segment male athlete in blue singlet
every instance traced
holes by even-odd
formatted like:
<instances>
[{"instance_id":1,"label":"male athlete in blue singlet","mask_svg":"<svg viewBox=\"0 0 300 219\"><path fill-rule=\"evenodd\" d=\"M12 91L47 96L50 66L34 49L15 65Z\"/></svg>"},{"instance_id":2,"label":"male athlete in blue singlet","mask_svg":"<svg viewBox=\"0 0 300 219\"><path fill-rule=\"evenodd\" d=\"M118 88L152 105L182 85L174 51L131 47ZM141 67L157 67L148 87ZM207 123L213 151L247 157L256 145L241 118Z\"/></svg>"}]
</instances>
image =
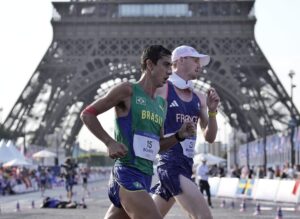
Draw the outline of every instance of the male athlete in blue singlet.
<instances>
[{"instance_id":1,"label":"male athlete in blue singlet","mask_svg":"<svg viewBox=\"0 0 300 219\"><path fill-rule=\"evenodd\" d=\"M166 113L166 101L162 98L154 95L157 88L163 86L171 73L171 52L160 45L154 45L145 49L142 55L141 60L142 75L140 80L136 83L124 82L114 87L103 97L97 100L89 106L82 112L81 117L84 123L95 136L107 146L110 157L116 159L109 184L109 197L112 203L104 218L107 219L123 219L127 218L138 219L161 219L162 217L153 200L149 194L153 172L153 161L157 153L162 150L165 150L177 143L179 139L195 135L195 127L193 123L188 121L178 128L172 136L166 137L163 136L163 125ZM114 108L116 113L116 117L115 140L104 130L96 116L110 109Z\"/></svg>"},{"instance_id":2,"label":"male athlete in blue singlet","mask_svg":"<svg viewBox=\"0 0 300 219\"><path fill-rule=\"evenodd\" d=\"M172 62L173 74L169 77L169 81L161 88L157 89L156 94L167 100L168 108L164 128L164 133L166 136L174 134L183 123L187 121L193 122L195 125L199 122L200 126L204 133L205 140L211 143L214 141L217 133L217 124L216 119L217 109L219 102L219 97L215 90L211 88L207 91L207 96L199 92L193 91L191 80L197 79L201 71L201 67L207 65L210 60L209 56L198 53L194 48L187 46L179 46L172 53ZM194 150L196 138L182 138L181 141L167 151L160 153L157 171L158 172L159 182L151 191L154 192L153 199L164 217L176 201L188 214L192 219L203 218L208 219L212 218L210 210L203 196L195 184L191 179L192 173Z\"/></svg>"}]
</instances>

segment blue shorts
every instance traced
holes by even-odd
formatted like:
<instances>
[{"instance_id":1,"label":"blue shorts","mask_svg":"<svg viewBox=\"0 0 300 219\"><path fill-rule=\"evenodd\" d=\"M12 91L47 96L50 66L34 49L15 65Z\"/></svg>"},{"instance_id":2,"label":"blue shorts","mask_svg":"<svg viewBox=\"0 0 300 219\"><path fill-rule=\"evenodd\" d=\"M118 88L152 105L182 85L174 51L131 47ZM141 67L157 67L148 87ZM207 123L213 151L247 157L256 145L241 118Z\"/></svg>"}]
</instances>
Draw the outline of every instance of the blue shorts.
<instances>
[{"instance_id":1,"label":"blue shorts","mask_svg":"<svg viewBox=\"0 0 300 219\"><path fill-rule=\"evenodd\" d=\"M122 208L119 195L120 186L121 186L125 189L131 191L140 191L144 190L148 192L150 191L150 188L152 179L152 175L148 175L143 173L139 170L131 167L125 166L115 166L112 170L109 182L108 194L109 198L114 205L115 207Z\"/></svg>"},{"instance_id":2,"label":"blue shorts","mask_svg":"<svg viewBox=\"0 0 300 219\"><path fill-rule=\"evenodd\" d=\"M47 181L45 180L47 179L42 179L41 178L40 183L42 186L46 186Z\"/></svg>"},{"instance_id":3,"label":"blue shorts","mask_svg":"<svg viewBox=\"0 0 300 219\"><path fill-rule=\"evenodd\" d=\"M182 168L176 168L169 166L168 168L167 165L157 166L157 170L159 181L155 186L151 188L151 193L156 194L160 196L167 201L174 196L178 195L178 194L182 193L182 190L180 186L179 175L183 175L184 176L192 181L191 177L193 173Z\"/></svg>"},{"instance_id":4,"label":"blue shorts","mask_svg":"<svg viewBox=\"0 0 300 219\"><path fill-rule=\"evenodd\" d=\"M66 179L65 186L67 192L73 191L72 190L74 184L75 184L73 179L68 179L67 181Z\"/></svg>"}]
</instances>

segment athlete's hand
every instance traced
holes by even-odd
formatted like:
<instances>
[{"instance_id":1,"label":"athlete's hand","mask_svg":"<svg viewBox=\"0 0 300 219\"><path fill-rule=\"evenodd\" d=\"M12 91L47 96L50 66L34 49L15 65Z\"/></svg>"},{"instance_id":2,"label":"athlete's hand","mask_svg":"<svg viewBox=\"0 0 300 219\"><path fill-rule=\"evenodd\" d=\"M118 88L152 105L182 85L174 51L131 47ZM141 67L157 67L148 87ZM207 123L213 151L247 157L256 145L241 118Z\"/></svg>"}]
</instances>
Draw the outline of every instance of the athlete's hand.
<instances>
[{"instance_id":1,"label":"athlete's hand","mask_svg":"<svg viewBox=\"0 0 300 219\"><path fill-rule=\"evenodd\" d=\"M186 138L191 137L196 135L196 124L193 122L184 122L184 123L178 131L178 133L179 137L184 138Z\"/></svg>"},{"instance_id":2,"label":"athlete's hand","mask_svg":"<svg viewBox=\"0 0 300 219\"><path fill-rule=\"evenodd\" d=\"M210 88L209 90L208 88L207 95L207 106L209 111L212 112L216 112L217 110L218 104L219 106L220 99L218 94L214 88Z\"/></svg>"},{"instance_id":3,"label":"athlete's hand","mask_svg":"<svg viewBox=\"0 0 300 219\"><path fill-rule=\"evenodd\" d=\"M115 141L111 142L108 146L107 144L108 148L108 153L110 158L115 159L124 157L127 153L128 151L126 146L125 145Z\"/></svg>"}]
</instances>

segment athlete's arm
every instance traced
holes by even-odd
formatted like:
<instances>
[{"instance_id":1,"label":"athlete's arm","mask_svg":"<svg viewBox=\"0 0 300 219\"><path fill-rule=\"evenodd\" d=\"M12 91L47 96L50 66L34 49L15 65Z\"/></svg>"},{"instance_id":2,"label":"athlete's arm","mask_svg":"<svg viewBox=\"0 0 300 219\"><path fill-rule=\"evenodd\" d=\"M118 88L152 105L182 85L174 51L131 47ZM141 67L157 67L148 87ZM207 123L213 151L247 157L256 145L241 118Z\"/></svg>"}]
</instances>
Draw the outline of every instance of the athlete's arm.
<instances>
[{"instance_id":1,"label":"athlete's arm","mask_svg":"<svg viewBox=\"0 0 300 219\"><path fill-rule=\"evenodd\" d=\"M82 111L81 115L81 119L83 122L92 133L108 147L109 156L112 158L123 157L127 152L125 145L119 143L114 140L103 128L101 124L97 118L97 115L101 114L114 107L115 107L117 117L118 116L126 116L130 109L130 98L132 94L132 88L130 82L126 82L116 86L109 91L105 96L97 100L90 105Z\"/></svg>"},{"instance_id":2,"label":"athlete's arm","mask_svg":"<svg viewBox=\"0 0 300 219\"><path fill-rule=\"evenodd\" d=\"M208 116L208 112L212 113L217 112L217 108L220 100L218 95L215 90L216 89L210 88L207 93L207 97L205 97L205 95L201 93L196 93L199 98L201 102L201 106L200 113L199 117L200 117L199 123L204 135L205 140L210 143L214 142L217 134L217 130L218 128L217 123L216 116Z\"/></svg>"},{"instance_id":3,"label":"athlete's arm","mask_svg":"<svg viewBox=\"0 0 300 219\"><path fill-rule=\"evenodd\" d=\"M163 151L168 149L178 143L181 139L183 140L188 137L194 136L196 132L196 128L194 123L192 122L185 122L178 131L174 134L170 136L166 137L163 136L163 130L161 131L160 146L160 151Z\"/></svg>"}]
</instances>

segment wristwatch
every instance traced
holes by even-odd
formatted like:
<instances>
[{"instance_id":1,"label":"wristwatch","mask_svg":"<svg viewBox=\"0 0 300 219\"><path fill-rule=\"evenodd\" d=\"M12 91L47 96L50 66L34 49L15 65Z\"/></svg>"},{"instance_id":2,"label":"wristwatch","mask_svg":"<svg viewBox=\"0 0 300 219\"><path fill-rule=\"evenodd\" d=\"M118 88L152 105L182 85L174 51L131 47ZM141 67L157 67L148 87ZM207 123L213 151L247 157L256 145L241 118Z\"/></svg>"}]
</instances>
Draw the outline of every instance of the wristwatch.
<instances>
[{"instance_id":1,"label":"wristwatch","mask_svg":"<svg viewBox=\"0 0 300 219\"><path fill-rule=\"evenodd\" d=\"M179 136L179 132L176 132L175 134L175 138L180 142L184 141L185 140L184 136L183 138Z\"/></svg>"}]
</instances>

